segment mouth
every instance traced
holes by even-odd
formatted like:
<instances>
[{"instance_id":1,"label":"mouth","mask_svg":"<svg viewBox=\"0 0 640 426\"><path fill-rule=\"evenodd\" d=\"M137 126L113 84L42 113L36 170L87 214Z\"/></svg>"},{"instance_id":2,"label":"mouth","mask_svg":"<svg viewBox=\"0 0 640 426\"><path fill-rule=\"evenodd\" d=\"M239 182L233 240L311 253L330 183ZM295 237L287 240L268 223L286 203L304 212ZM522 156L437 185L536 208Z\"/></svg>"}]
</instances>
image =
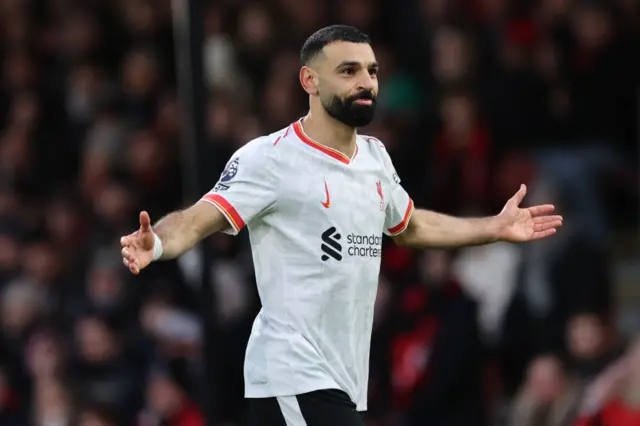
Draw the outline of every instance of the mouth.
<instances>
[{"instance_id":1,"label":"mouth","mask_svg":"<svg viewBox=\"0 0 640 426\"><path fill-rule=\"evenodd\" d=\"M371 105L373 104L373 100L369 99L358 99L353 102L360 105Z\"/></svg>"}]
</instances>

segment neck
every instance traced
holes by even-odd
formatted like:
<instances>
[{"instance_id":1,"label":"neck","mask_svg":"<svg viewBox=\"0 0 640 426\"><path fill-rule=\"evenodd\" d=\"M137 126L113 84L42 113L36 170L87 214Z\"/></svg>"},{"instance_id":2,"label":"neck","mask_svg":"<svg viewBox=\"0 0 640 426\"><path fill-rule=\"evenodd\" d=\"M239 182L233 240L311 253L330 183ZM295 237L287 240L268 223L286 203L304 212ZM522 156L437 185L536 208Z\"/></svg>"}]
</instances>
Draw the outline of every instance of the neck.
<instances>
[{"instance_id":1,"label":"neck","mask_svg":"<svg viewBox=\"0 0 640 426\"><path fill-rule=\"evenodd\" d=\"M356 129L348 126L331 117L325 112L324 114L310 111L307 116L302 119L302 126L307 136L318 143L334 149L342 153L351 158L355 152L356 134Z\"/></svg>"}]
</instances>

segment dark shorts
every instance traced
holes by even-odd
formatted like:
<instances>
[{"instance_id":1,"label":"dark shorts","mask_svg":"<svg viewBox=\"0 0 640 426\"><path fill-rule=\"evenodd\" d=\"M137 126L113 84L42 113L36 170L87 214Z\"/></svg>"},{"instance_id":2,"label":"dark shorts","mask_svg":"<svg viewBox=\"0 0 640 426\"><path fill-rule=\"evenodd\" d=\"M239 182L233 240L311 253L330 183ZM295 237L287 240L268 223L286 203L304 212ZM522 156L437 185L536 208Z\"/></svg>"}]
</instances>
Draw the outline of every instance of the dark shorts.
<instances>
[{"instance_id":1,"label":"dark shorts","mask_svg":"<svg viewBox=\"0 0 640 426\"><path fill-rule=\"evenodd\" d=\"M356 406L343 391L330 389L332 390L321 390L294 396L263 398L252 398L248 399L255 425L262 426L364 426L362 414L356 410Z\"/></svg>"}]
</instances>

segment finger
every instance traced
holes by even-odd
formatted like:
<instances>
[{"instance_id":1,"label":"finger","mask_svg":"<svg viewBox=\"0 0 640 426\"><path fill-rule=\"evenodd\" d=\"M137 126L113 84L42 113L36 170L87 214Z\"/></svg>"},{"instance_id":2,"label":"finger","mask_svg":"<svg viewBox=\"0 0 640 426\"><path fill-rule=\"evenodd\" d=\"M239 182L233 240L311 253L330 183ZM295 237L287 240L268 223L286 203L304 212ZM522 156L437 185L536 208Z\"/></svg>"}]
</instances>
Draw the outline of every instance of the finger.
<instances>
[{"instance_id":1,"label":"finger","mask_svg":"<svg viewBox=\"0 0 640 426\"><path fill-rule=\"evenodd\" d=\"M534 224L534 232L538 232L545 231L549 229L554 229L559 227L563 225L561 221L549 221L551 222L546 222L542 223Z\"/></svg>"},{"instance_id":2,"label":"finger","mask_svg":"<svg viewBox=\"0 0 640 426\"><path fill-rule=\"evenodd\" d=\"M139 272L139 270L135 264L130 262L126 259L123 259L123 263L132 274L137 275Z\"/></svg>"},{"instance_id":3,"label":"finger","mask_svg":"<svg viewBox=\"0 0 640 426\"><path fill-rule=\"evenodd\" d=\"M140 214L139 218L141 227L140 230L143 232L150 232L151 230L151 224L150 218L147 212L143 210Z\"/></svg>"},{"instance_id":4,"label":"finger","mask_svg":"<svg viewBox=\"0 0 640 426\"><path fill-rule=\"evenodd\" d=\"M131 273L135 275L139 274L139 268L136 263L123 258L123 264L128 268Z\"/></svg>"},{"instance_id":5,"label":"finger","mask_svg":"<svg viewBox=\"0 0 640 426\"><path fill-rule=\"evenodd\" d=\"M533 220L534 224L550 222L555 222L560 221L558 222L563 222L563 217L559 215L554 215L550 216L544 216L534 217Z\"/></svg>"},{"instance_id":6,"label":"finger","mask_svg":"<svg viewBox=\"0 0 640 426\"><path fill-rule=\"evenodd\" d=\"M121 246L123 247L127 247L131 245L132 243L131 237L127 236L123 237L121 237L120 242Z\"/></svg>"},{"instance_id":7,"label":"finger","mask_svg":"<svg viewBox=\"0 0 640 426\"><path fill-rule=\"evenodd\" d=\"M557 232L555 228L551 228L553 229L548 229L543 231L535 232L534 233L532 237L533 240L541 239L544 238L549 237L553 235Z\"/></svg>"},{"instance_id":8,"label":"finger","mask_svg":"<svg viewBox=\"0 0 640 426\"><path fill-rule=\"evenodd\" d=\"M135 263L136 262L136 258L135 257L127 248L123 248L121 252L122 254L123 259L125 259L131 263Z\"/></svg>"},{"instance_id":9,"label":"finger","mask_svg":"<svg viewBox=\"0 0 640 426\"><path fill-rule=\"evenodd\" d=\"M516 205L520 205L520 204L524 198L527 192L527 190L526 185L522 184L521 184L520 188L518 191L512 198L516 203Z\"/></svg>"},{"instance_id":10,"label":"finger","mask_svg":"<svg viewBox=\"0 0 640 426\"><path fill-rule=\"evenodd\" d=\"M555 210L555 206L550 204L548 204L544 205L534 206L527 209L530 213L532 217L534 217L548 214L554 211Z\"/></svg>"}]
</instances>

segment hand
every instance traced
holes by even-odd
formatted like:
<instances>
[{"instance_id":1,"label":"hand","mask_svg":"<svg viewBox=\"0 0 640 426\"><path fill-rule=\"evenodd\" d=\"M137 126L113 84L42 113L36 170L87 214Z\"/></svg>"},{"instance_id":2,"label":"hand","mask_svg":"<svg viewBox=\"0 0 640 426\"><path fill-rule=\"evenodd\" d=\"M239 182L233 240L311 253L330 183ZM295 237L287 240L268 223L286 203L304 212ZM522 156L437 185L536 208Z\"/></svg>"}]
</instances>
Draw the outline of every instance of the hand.
<instances>
[{"instance_id":1,"label":"hand","mask_svg":"<svg viewBox=\"0 0 640 426\"><path fill-rule=\"evenodd\" d=\"M140 230L121 238L120 242L122 247L123 264L136 276L140 271L151 263L153 255L155 239L151 226L150 216L144 211L140 213Z\"/></svg>"},{"instance_id":2,"label":"hand","mask_svg":"<svg viewBox=\"0 0 640 426\"><path fill-rule=\"evenodd\" d=\"M562 226L563 218L559 215L550 215L556 208L552 205L542 205L526 208L520 208L519 206L526 194L527 189L525 185L521 185L519 190L506 204L501 212L497 217L500 224L500 229L498 235L499 240L510 242L524 242L541 239L554 235L558 227Z\"/></svg>"},{"instance_id":3,"label":"hand","mask_svg":"<svg viewBox=\"0 0 640 426\"><path fill-rule=\"evenodd\" d=\"M603 372L598 375L585 389L582 403L580 409L581 414L591 415L600 410L613 398L617 396L627 382L632 370L628 360L623 356L622 360L617 361Z\"/></svg>"}]
</instances>

